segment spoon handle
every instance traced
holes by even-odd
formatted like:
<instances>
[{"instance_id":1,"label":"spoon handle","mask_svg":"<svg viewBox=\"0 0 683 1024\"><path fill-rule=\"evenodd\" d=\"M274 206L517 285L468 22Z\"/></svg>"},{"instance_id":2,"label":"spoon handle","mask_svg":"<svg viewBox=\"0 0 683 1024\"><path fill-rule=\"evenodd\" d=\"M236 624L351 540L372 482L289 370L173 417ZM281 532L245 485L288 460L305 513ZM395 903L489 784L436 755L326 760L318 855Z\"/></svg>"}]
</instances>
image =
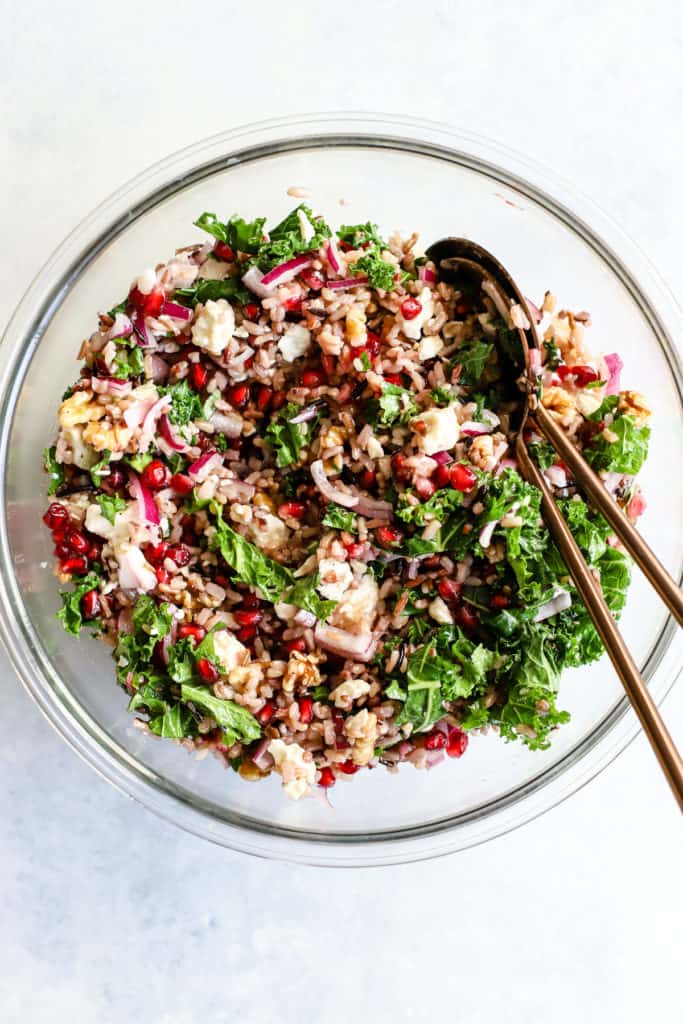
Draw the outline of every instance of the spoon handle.
<instances>
[{"instance_id":1,"label":"spoon handle","mask_svg":"<svg viewBox=\"0 0 683 1024\"><path fill-rule=\"evenodd\" d=\"M531 458L520 435L516 445L517 460L523 477L542 492L544 519L558 547L581 598L591 618L645 732L682 812L683 810L683 761L660 715L656 705L645 684L604 599L600 586L588 567L579 548L556 503L543 475Z\"/></svg>"},{"instance_id":2,"label":"spoon handle","mask_svg":"<svg viewBox=\"0 0 683 1024\"><path fill-rule=\"evenodd\" d=\"M640 534L629 521L613 498L606 490L600 479L544 407L540 405L530 415L569 468L580 488L605 518L626 549L679 623L683 627L683 592L662 565Z\"/></svg>"}]
</instances>

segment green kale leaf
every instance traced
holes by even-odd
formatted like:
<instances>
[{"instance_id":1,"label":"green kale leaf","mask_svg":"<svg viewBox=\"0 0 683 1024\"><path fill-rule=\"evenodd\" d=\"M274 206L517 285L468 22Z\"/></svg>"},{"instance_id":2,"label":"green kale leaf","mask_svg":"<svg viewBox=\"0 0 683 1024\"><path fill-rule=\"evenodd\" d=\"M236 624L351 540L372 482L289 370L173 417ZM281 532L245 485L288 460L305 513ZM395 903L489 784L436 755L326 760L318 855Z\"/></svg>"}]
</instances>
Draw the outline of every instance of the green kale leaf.
<instances>
[{"instance_id":1,"label":"green kale leaf","mask_svg":"<svg viewBox=\"0 0 683 1024\"><path fill-rule=\"evenodd\" d=\"M322 520L322 524L332 529L342 530L354 534L357 532L357 517L352 511L334 503L330 503L325 510L325 514Z\"/></svg>"},{"instance_id":2,"label":"green kale leaf","mask_svg":"<svg viewBox=\"0 0 683 1024\"><path fill-rule=\"evenodd\" d=\"M194 308L197 304L224 299L228 301L234 300L243 305L252 301L252 294L242 283L241 278L231 276L219 280L200 278L190 287L178 289L174 292L174 299L187 306Z\"/></svg>"},{"instance_id":3,"label":"green kale leaf","mask_svg":"<svg viewBox=\"0 0 683 1024\"><path fill-rule=\"evenodd\" d=\"M184 702L189 702L204 709L216 722L223 729L225 742L228 747L238 740L248 744L261 737L261 728L258 722L249 711L232 701L220 699L214 696L209 687L201 686L181 685L181 697Z\"/></svg>"},{"instance_id":4,"label":"green kale leaf","mask_svg":"<svg viewBox=\"0 0 683 1024\"><path fill-rule=\"evenodd\" d=\"M57 618L61 621L65 631L75 636L79 636L81 629L84 624L81 608L81 601L84 595L90 591L99 587L102 578L96 573L91 572L78 583L72 591L65 591L60 594L63 605L61 609L57 614ZM99 624L97 620L88 620L88 625L97 627Z\"/></svg>"},{"instance_id":5,"label":"green kale leaf","mask_svg":"<svg viewBox=\"0 0 683 1024\"><path fill-rule=\"evenodd\" d=\"M264 435L264 439L271 447L275 453L277 467L282 468L299 462L300 453L309 438L310 424L289 422L302 410L294 403L288 403L278 416L271 421Z\"/></svg>"},{"instance_id":6,"label":"green kale leaf","mask_svg":"<svg viewBox=\"0 0 683 1024\"><path fill-rule=\"evenodd\" d=\"M222 517L222 506L212 499L209 507L213 514L216 531L211 543L212 548L219 550L221 555L233 571L236 580L258 589L266 600L273 602L280 600L284 592L295 583L291 571L268 557L229 526Z\"/></svg>"},{"instance_id":7,"label":"green kale leaf","mask_svg":"<svg viewBox=\"0 0 683 1024\"><path fill-rule=\"evenodd\" d=\"M334 600L325 600L321 598L316 589L320 582L319 574L315 573L297 580L294 585L284 597L285 602L298 607L315 615L319 621L324 622L334 610L338 603Z\"/></svg>"},{"instance_id":8,"label":"green kale leaf","mask_svg":"<svg viewBox=\"0 0 683 1024\"><path fill-rule=\"evenodd\" d=\"M478 384L494 348L494 344L480 340L476 340L461 347L457 352L452 364L462 366L459 383L470 386L474 386Z\"/></svg>"},{"instance_id":9,"label":"green kale leaf","mask_svg":"<svg viewBox=\"0 0 683 1024\"><path fill-rule=\"evenodd\" d=\"M585 458L596 472L603 470L631 475L636 475L640 470L647 456L651 429L647 426L637 427L632 417L624 415L615 419L608 428L616 437L616 441L608 441L602 432L595 436L583 452Z\"/></svg>"},{"instance_id":10,"label":"green kale leaf","mask_svg":"<svg viewBox=\"0 0 683 1024\"><path fill-rule=\"evenodd\" d=\"M117 513L125 510L127 506L126 501L117 495L110 496L103 493L97 496L97 500L103 516L113 525L115 524L115 518Z\"/></svg>"},{"instance_id":11,"label":"green kale leaf","mask_svg":"<svg viewBox=\"0 0 683 1024\"><path fill-rule=\"evenodd\" d=\"M220 222L214 213L204 212L194 223L198 227L230 246L234 251L252 254L257 252L263 243L263 229L266 218L257 218L249 223L235 214L226 223Z\"/></svg>"},{"instance_id":12,"label":"green kale leaf","mask_svg":"<svg viewBox=\"0 0 683 1024\"><path fill-rule=\"evenodd\" d=\"M65 475L62 464L57 461L56 456L56 446L44 448L44 467L50 478L50 483L47 492L49 496L53 496L64 481Z\"/></svg>"}]
</instances>

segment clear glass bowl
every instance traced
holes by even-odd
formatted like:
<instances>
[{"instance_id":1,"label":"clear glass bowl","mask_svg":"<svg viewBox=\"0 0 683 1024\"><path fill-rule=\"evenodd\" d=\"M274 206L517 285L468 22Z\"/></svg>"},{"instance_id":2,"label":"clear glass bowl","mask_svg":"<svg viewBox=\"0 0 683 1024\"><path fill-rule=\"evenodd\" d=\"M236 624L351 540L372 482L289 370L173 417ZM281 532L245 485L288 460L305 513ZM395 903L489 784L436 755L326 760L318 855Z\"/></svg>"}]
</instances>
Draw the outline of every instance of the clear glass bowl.
<instances>
[{"instance_id":1,"label":"clear glass bowl","mask_svg":"<svg viewBox=\"0 0 683 1024\"><path fill-rule=\"evenodd\" d=\"M641 253L602 213L548 172L491 143L435 124L364 115L331 115L258 124L217 136L172 156L135 179L97 209L66 240L31 285L8 328L2 346L0 459L3 493L0 545L1 628L16 671L48 719L73 748L114 785L179 826L229 847L260 855L331 865L369 865L425 858L471 846L522 824L568 796L601 770L636 735L637 723L607 662L564 675L560 704L572 711L572 722L558 732L550 751L536 754L492 736L473 738L466 756L424 773L405 766L396 777L380 769L334 787L331 807L322 800L286 801L275 778L249 785L212 759L199 762L173 744L151 740L133 728L124 693L115 685L108 648L92 640L67 638L54 617L58 602L49 537L39 522L45 503L40 451L52 440L58 398L76 374L75 356L81 339L94 329L95 313L119 300L135 273L201 236L191 223L202 210L277 218L294 203L286 193L290 185L309 188L314 207L336 222L376 220L384 231L418 228L425 243L447 234L470 235L495 252L534 300L550 287L567 307L592 311L591 343L598 349L620 351L625 361L624 382L646 393L655 407L651 456L642 477L650 508L642 521L644 533L668 569L679 577L683 560L683 533L679 526L683 481L678 469L683 462L681 364L671 338L683 336L680 310ZM682 642L660 602L637 573L621 625L657 701L672 685L681 664Z\"/></svg>"}]
</instances>

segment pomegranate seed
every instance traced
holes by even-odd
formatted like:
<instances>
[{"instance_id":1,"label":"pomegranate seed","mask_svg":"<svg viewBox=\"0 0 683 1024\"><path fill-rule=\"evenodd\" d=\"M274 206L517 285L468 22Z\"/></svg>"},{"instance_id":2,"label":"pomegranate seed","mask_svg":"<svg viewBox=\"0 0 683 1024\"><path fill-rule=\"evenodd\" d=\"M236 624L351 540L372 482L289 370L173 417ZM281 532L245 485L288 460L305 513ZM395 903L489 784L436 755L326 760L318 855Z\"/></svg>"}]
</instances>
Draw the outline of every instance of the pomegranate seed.
<instances>
[{"instance_id":1,"label":"pomegranate seed","mask_svg":"<svg viewBox=\"0 0 683 1024\"><path fill-rule=\"evenodd\" d=\"M374 332L368 329L366 343L364 347L371 358L374 358L380 354L381 348L381 338Z\"/></svg>"},{"instance_id":2,"label":"pomegranate seed","mask_svg":"<svg viewBox=\"0 0 683 1024\"><path fill-rule=\"evenodd\" d=\"M249 627L254 627L263 619L263 613L257 609L248 609L244 610L240 609L235 611L233 614L235 619L240 626Z\"/></svg>"},{"instance_id":3,"label":"pomegranate seed","mask_svg":"<svg viewBox=\"0 0 683 1024\"><path fill-rule=\"evenodd\" d=\"M406 456L399 452L392 457L391 464L393 474L397 480L407 480L410 475L410 470L406 468L405 464L406 460Z\"/></svg>"},{"instance_id":4,"label":"pomegranate seed","mask_svg":"<svg viewBox=\"0 0 683 1024\"><path fill-rule=\"evenodd\" d=\"M215 573L214 580L217 585L222 587L227 588L231 586L231 582L229 578L225 575L221 573Z\"/></svg>"},{"instance_id":5,"label":"pomegranate seed","mask_svg":"<svg viewBox=\"0 0 683 1024\"><path fill-rule=\"evenodd\" d=\"M302 310L302 301L303 297L299 295L287 299L281 304L286 311L301 314Z\"/></svg>"},{"instance_id":6,"label":"pomegranate seed","mask_svg":"<svg viewBox=\"0 0 683 1024\"><path fill-rule=\"evenodd\" d=\"M325 376L322 370L307 370L302 374L301 381L302 386L312 389L322 386L325 382Z\"/></svg>"},{"instance_id":7,"label":"pomegranate seed","mask_svg":"<svg viewBox=\"0 0 683 1024\"><path fill-rule=\"evenodd\" d=\"M363 554L365 546L363 543L355 542L349 542L345 547L350 559L357 559Z\"/></svg>"},{"instance_id":8,"label":"pomegranate seed","mask_svg":"<svg viewBox=\"0 0 683 1024\"><path fill-rule=\"evenodd\" d=\"M167 542L162 541L162 542L156 545L149 545L143 550L147 561L154 565L159 564L163 561L167 554L169 547Z\"/></svg>"},{"instance_id":9,"label":"pomegranate seed","mask_svg":"<svg viewBox=\"0 0 683 1024\"><path fill-rule=\"evenodd\" d=\"M290 640L285 643L285 648L288 653L298 652L302 653L306 651L306 643L302 636Z\"/></svg>"},{"instance_id":10,"label":"pomegranate seed","mask_svg":"<svg viewBox=\"0 0 683 1024\"><path fill-rule=\"evenodd\" d=\"M478 619L476 614L468 604L462 604L456 611L455 615L457 623L464 629L471 630L475 628L478 623Z\"/></svg>"},{"instance_id":11,"label":"pomegranate seed","mask_svg":"<svg viewBox=\"0 0 683 1024\"><path fill-rule=\"evenodd\" d=\"M76 554L82 555L87 553L90 547L90 543L83 533L77 530L71 530L67 532L64 540L65 544Z\"/></svg>"},{"instance_id":12,"label":"pomegranate seed","mask_svg":"<svg viewBox=\"0 0 683 1024\"><path fill-rule=\"evenodd\" d=\"M449 467L446 465L438 465L435 470L431 478L438 488L442 488L450 484L450 478Z\"/></svg>"},{"instance_id":13,"label":"pomegranate seed","mask_svg":"<svg viewBox=\"0 0 683 1024\"><path fill-rule=\"evenodd\" d=\"M161 585L168 582L169 575L166 569L162 567L157 567L155 570L155 575L157 579L157 583Z\"/></svg>"},{"instance_id":14,"label":"pomegranate seed","mask_svg":"<svg viewBox=\"0 0 683 1024\"><path fill-rule=\"evenodd\" d=\"M440 567L441 557L437 553L432 555L428 556L421 560L422 569L432 571Z\"/></svg>"},{"instance_id":15,"label":"pomegranate seed","mask_svg":"<svg viewBox=\"0 0 683 1024\"><path fill-rule=\"evenodd\" d=\"M84 575L88 570L88 559L82 555L66 559L60 563L60 572L64 574L79 575Z\"/></svg>"},{"instance_id":16,"label":"pomegranate seed","mask_svg":"<svg viewBox=\"0 0 683 1024\"><path fill-rule=\"evenodd\" d=\"M196 665L198 671L204 680L210 683L215 683L219 677L219 673L215 665L206 657L202 657L197 660Z\"/></svg>"},{"instance_id":17,"label":"pomegranate seed","mask_svg":"<svg viewBox=\"0 0 683 1024\"><path fill-rule=\"evenodd\" d=\"M158 490L166 486L170 475L166 466L159 460L153 460L143 470L141 476L141 481L143 485L152 490Z\"/></svg>"},{"instance_id":18,"label":"pomegranate seed","mask_svg":"<svg viewBox=\"0 0 683 1024\"><path fill-rule=\"evenodd\" d=\"M491 607L499 610L507 608L510 604L510 599L506 594L499 593L492 596L490 603Z\"/></svg>"},{"instance_id":19,"label":"pomegranate seed","mask_svg":"<svg viewBox=\"0 0 683 1024\"><path fill-rule=\"evenodd\" d=\"M248 303L243 308L243 314L246 319L253 322L257 321L260 314L260 306L256 303Z\"/></svg>"},{"instance_id":20,"label":"pomegranate seed","mask_svg":"<svg viewBox=\"0 0 683 1024\"><path fill-rule=\"evenodd\" d=\"M265 385L259 385L256 394L256 404L258 409L265 412L270 406L273 396L273 390Z\"/></svg>"},{"instance_id":21,"label":"pomegranate seed","mask_svg":"<svg viewBox=\"0 0 683 1024\"><path fill-rule=\"evenodd\" d=\"M120 468L111 468L108 474L102 476L100 485L102 490L109 495L113 495L121 491L125 483L125 476L123 472Z\"/></svg>"},{"instance_id":22,"label":"pomegranate seed","mask_svg":"<svg viewBox=\"0 0 683 1024\"><path fill-rule=\"evenodd\" d=\"M337 243L338 248L343 252L347 252L352 251L353 247L350 243L340 239Z\"/></svg>"},{"instance_id":23,"label":"pomegranate seed","mask_svg":"<svg viewBox=\"0 0 683 1024\"><path fill-rule=\"evenodd\" d=\"M301 698L299 701L299 719L303 724L307 724L311 722L313 715L313 701L309 698Z\"/></svg>"},{"instance_id":24,"label":"pomegranate seed","mask_svg":"<svg viewBox=\"0 0 683 1024\"><path fill-rule=\"evenodd\" d=\"M568 366L564 365L558 367L556 372L561 381L565 381L568 377L573 377L577 388L583 388L588 384L599 379L599 375L592 367L585 365Z\"/></svg>"},{"instance_id":25,"label":"pomegranate seed","mask_svg":"<svg viewBox=\"0 0 683 1024\"><path fill-rule=\"evenodd\" d=\"M447 750L447 755L452 758L460 758L465 752L468 745L468 737L466 733L458 729L453 729L449 731Z\"/></svg>"},{"instance_id":26,"label":"pomegranate seed","mask_svg":"<svg viewBox=\"0 0 683 1024\"><path fill-rule=\"evenodd\" d=\"M408 321L412 320L422 312L422 305L420 301L414 297L409 297L403 301L400 308L403 319Z\"/></svg>"},{"instance_id":27,"label":"pomegranate seed","mask_svg":"<svg viewBox=\"0 0 683 1024\"><path fill-rule=\"evenodd\" d=\"M246 369L250 369L254 362L255 355L251 355L245 360L244 364L244 368Z\"/></svg>"},{"instance_id":28,"label":"pomegranate seed","mask_svg":"<svg viewBox=\"0 0 683 1024\"><path fill-rule=\"evenodd\" d=\"M192 556L190 552L186 546L182 544L178 544L170 546L167 553L167 557L171 559L178 567L183 567L189 564Z\"/></svg>"},{"instance_id":29,"label":"pomegranate seed","mask_svg":"<svg viewBox=\"0 0 683 1024\"><path fill-rule=\"evenodd\" d=\"M61 559L68 558L71 556L71 550L69 546L62 540L54 546L54 554Z\"/></svg>"},{"instance_id":30,"label":"pomegranate seed","mask_svg":"<svg viewBox=\"0 0 683 1024\"><path fill-rule=\"evenodd\" d=\"M260 607L261 603L260 599L256 595L252 593L245 593L242 599L242 604L244 608L248 608L252 609Z\"/></svg>"},{"instance_id":31,"label":"pomegranate seed","mask_svg":"<svg viewBox=\"0 0 683 1024\"><path fill-rule=\"evenodd\" d=\"M466 300L461 298L456 303L454 308L455 316L460 319L465 318L469 314L470 310L470 305Z\"/></svg>"},{"instance_id":32,"label":"pomegranate seed","mask_svg":"<svg viewBox=\"0 0 683 1024\"><path fill-rule=\"evenodd\" d=\"M361 475L360 483L363 488L369 490L373 488L376 482L377 476L376 472L371 469L365 469Z\"/></svg>"},{"instance_id":33,"label":"pomegranate seed","mask_svg":"<svg viewBox=\"0 0 683 1024\"><path fill-rule=\"evenodd\" d=\"M432 497L436 490L436 484L431 479L424 477L420 477L415 480L415 490L420 497L426 500Z\"/></svg>"},{"instance_id":34,"label":"pomegranate seed","mask_svg":"<svg viewBox=\"0 0 683 1024\"><path fill-rule=\"evenodd\" d=\"M322 288L325 282L322 276L318 273L309 269L305 269L300 272L299 276L301 279L311 290L318 291Z\"/></svg>"},{"instance_id":35,"label":"pomegranate seed","mask_svg":"<svg viewBox=\"0 0 683 1024\"><path fill-rule=\"evenodd\" d=\"M248 385L242 384L230 387L226 393L227 399L234 408L241 409L247 405L250 399L250 389Z\"/></svg>"},{"instance_id":36,"label":"pomegranate seed","mask_svg":"<svg viewBox=\"0 0 683 1024\"><path fill-rule=\"evenodd\" d=\"M341 734L343 730L344 722L344 717L341 711L335 708L332 712L332 717L334 724L336 733Z\"/></svg>"},{"instance_id":37,"label":"pomegranate seed","mask_svg":"<svg viewBox=\"0 0 683 1024\"><path fill-rule=\"evenodd\" d=\"M83 617L88 620L94 619L100 614L101 608L101 604L98 590L94 589L84 594L81 600L81 609Z\"/></svg>"},{"instance_id":38,"label":"pomegranate seed","mask_svg":"<svg viewBox=\"0 0 683 1024\"><path fill-rule=\"evenodd\" d=\"M165 300L165 295L163 289L157 287L147 294L142 293L138 288L133 288L129 294L128 299L129 303L144 317L155 317L159 315Z\"/></svg>"},{"instance_id":39,"label":"pomegranate seed","mask_svg":"<svg viewBox=\"0 0 683 1024\"><path fill-rule=\"evenodd\" d=\"M287 398L286 391L282 390L273 392L271 403L271 408L276 411L286 404Z\"/></svg>"},{"instance_id":40,"label":"pomegranate seed","mask_svg":"<svg viewBox=\"0 0 683 1024\"><path fill-rule=\"evenodd\" d=\"M271 720L273 716L275 708L271 702L267 702L256 714L255 716L261 725L267 725Z\"/></svg>"},{"instance_id":41,"label":"pomegranate seed","mask_svg":"<svg viewBox=\"0 0 683 1024\"><path fill-rule=\"evenodd\" d=\"M335 372L335 358L331 355L323 354L321 357L322 366L325 374L328 378L333 376Z\"/></svg>"},{"instance_id":42,"label":"pomegranate seed","mask_svg":"<svg viewBox=\"0 0 683 1024\"><path fill-rule=\"evenodd\" d=\"M191 363L189 373L190 385L195 391L200 391L205 387L209 374L208 368L200 363Z\"/></svg>"},{"instance_id":43,"label":"pomegranate seed","mask_svg":"<svg viewBox=\"0 0 683 1024\"><path fill-rule=\"evenodd\" d=\"M461 463L455 463L449 467L449 478L451 486L456 490L462 492L466 492L472 489L477 483L477 477L473 470L467 466Z\"/></svg>"},{"instance_id":44,"label":"pomegranate seed","mask_svg":"<svg viewBox=\"0 0 683 1024\"><path fill-rule=\"evenodd\" d=\"M337 765L338 769L345 774L352 775L356 773L359 769L359 765L355 764L352 760L349 759Z\"/></svg>"},{"instance_id":45,"label":"pomegranate seed","mask_svg":"<svg viewBox=\"0 0 683 1024\"><path fill-rule=\"evenodd\" d=\"M375 536L379 544L383 546L390 546L399 542L402 538L402 533L398 530L394 528L386 526L382 526L375 530Z\"/></svg>"},{"instance_id":46,"label":"pomegranate seed","mask_svg":"<svg viewBox=\"0 0 683 1024\"><path fill-rule=\"evenodd\" d=\"M430 750L436 750L444 748L447 744L448 740L445 734L438 731L434 731L427 736L424 742L425 749Z\"/></svg>"},{"instance_id":47,"label":"pomegranate seed","mask_svg":"<svg viewBox=\"0 0 683 1024\"><path fill-rule=\"evenodd\" d=\"M335 785L336 781L336 778L333 771L328 765L320 769L320 778L318 782L318 785L323 788L329 788Z\"/></svg>"},{"instance_id":48,"label":"pomegranate seed","mask_svg":"<svg viewBox=\"0 0 683 1024\"><path fill-rule=\"evenodd\" d=\"M195 646L202 642L206 635L206 630L202 627L193 623L188 623L182 624L178 627L178 638L189 638L193 641Z\"/></svg>"},{"instance_id":49,"label":"pomegranate seed","mask_svg":"<svg viewBox=\"0 0 683 1024\"><path fill-rule=\"evenodd\" d=\"M52 502L43 516L43 521L50 531L69 523L69 514L67 508L62 504L58 502Z\"/></svg>"},{"instance_id":50,"label":"pomegranate seed","mask_svg":"<svg viewBox=\"0 0 683 1024\"><path fill-rule=\"evenodd\" d=\"M256 626L243 626L236 634L237 639L244 644L248 644L254 637L256 633Z\"/></svg>"},{"instance_id":51,"label":"pomegranate seed","mask_svg":"<svg viewBox=\"0 0 683 1024\"><path fill-rule=\"evenodd\" d=\"M232 248L226 242L217 241L214 246L214 251L215 256L224 261L231 262L235 260L235 254Z\"/></svg>"},{"instance_id":52,"label":"pomegranate seed","mask_svg":"<svg viewBox=\"0 0 683 1024\"><path fill-rule=\"evenodd\" d=\"M281 517L288 517L300 520L303 516L305 512L305 504L298 502L290 501L282 504L278 510L278 515Z\"/></svg>"},{"instance_id":53,"label":"pomegranate seed","mask_svg":"<svg viewBox=\"0 0 683 1024\"><path fill-rule=\"evenodd\" d=\"M186 495L192 491L194 485L190 477L183 474L174 474L171 478L169 482L170 487L177 493L181 495Z\"/></svg>"},{"instance_id":54,"label":"pomegranate seed","mask_svg":"<svg viewBox=\"0 0 683 1024\"><path fill-rule=\"evenodd\" d=\"M448 577L445 577L439 580L437 587L439 595L445 602L459 601L462 595L463 585Z\"/></svg>"},{"instance_id":55,"label":"pomegranate seed","mask_svg":"<svg viewBox=\"0 0 683 1024\"><path fill-rule=\"evenodd\" d=\"M401 387L403 385L403 381L401 375L397 373L384 373L384 378L387 383L397 386Z\"/></svg>"}]
</instances>

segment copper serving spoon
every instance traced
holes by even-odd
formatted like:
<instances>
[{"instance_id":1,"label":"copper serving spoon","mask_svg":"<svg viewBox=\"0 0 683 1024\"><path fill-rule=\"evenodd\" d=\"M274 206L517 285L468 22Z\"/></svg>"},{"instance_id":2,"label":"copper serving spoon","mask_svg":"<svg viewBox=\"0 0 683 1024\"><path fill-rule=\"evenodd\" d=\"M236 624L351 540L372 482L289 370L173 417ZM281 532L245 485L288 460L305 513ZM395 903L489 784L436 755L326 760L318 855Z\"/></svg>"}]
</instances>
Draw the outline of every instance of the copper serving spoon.
<instances>
[{"instance_id":1,"label":"copper serving spoon","mask_svg":"<svg viewBox=\"0 0 683 1024\"><path fill-rule=\"evenodd\" d=\"M600 585L589 568L557 505L545 478L531 457L523 437L527 422L545 437L570 469L576 482L589 500L602 514L678 622L683 626L683 593L609 494L598 477L537 398L538 385L531 372L529 349L540 347L532 316L526 300L507 270L484 248L466 239L446 237L430 246L426 254L437 265L441 279L472 282L490 297L507 323L512 326L510 310L513 305L521 306L529 327L516 327L520 345L518 353L505 352L501 355L516 378L522 376L524 396L514 428L516 432L515 452L521 475L541 491L544 518L574 582L678 802L683 811L683 761L642 678L604 599Z\"/></svg>"}]
</instances>

